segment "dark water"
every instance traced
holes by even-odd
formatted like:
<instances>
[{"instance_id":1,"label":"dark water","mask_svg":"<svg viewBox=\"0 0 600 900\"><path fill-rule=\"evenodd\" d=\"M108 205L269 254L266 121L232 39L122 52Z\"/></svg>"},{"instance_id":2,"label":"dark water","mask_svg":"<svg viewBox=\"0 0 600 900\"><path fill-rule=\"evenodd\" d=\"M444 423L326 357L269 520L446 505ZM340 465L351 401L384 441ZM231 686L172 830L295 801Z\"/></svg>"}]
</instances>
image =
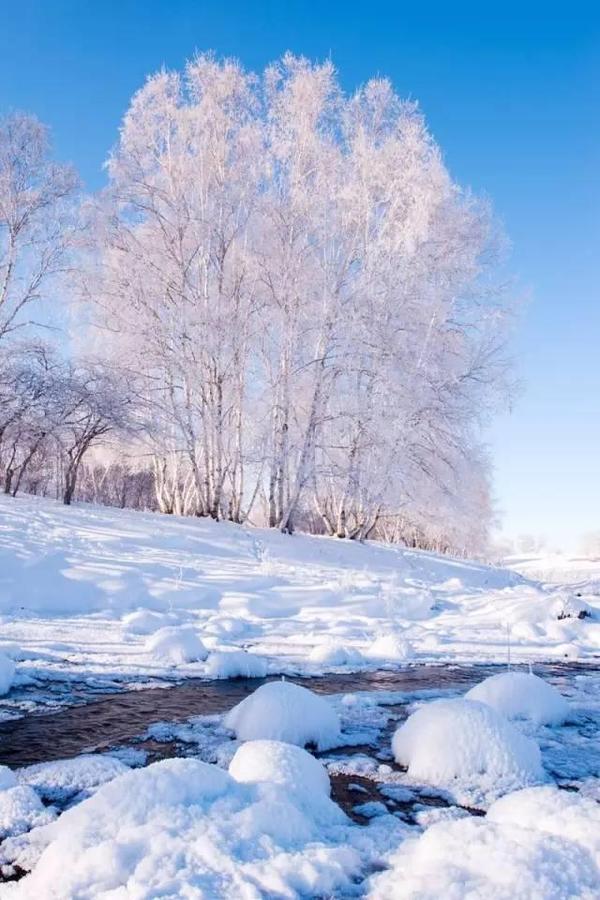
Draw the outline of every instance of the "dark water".
<instances>
[{"instance_id":1,"label":"dark water","mask_svg":"<svg viewBox=\"0 0 600 900\"><path fill-rule=\"evenodd\" d=\"M0 723L0 763L16 768L40 762L67 758L86 752L95 752L128 743L146 731L152 724L163 721L182 722L191 717L225 712L257 688L263 681L255 678L213 681L191 680L168 687L130 690L82 703L80 697L74 698L75 705L47 714L34 714ZM395 671L329 675L311 678L289 678L317 692L326 694L359 691L393 691L412 692L426 689L443 690L454 686L466 688L501 668L497 666L415 665ZM537 666L535 671L560 685L561 677L571 677L578 671L586 671L586 667L551 665L543 667Z\"/></svg>"}]
</instances>

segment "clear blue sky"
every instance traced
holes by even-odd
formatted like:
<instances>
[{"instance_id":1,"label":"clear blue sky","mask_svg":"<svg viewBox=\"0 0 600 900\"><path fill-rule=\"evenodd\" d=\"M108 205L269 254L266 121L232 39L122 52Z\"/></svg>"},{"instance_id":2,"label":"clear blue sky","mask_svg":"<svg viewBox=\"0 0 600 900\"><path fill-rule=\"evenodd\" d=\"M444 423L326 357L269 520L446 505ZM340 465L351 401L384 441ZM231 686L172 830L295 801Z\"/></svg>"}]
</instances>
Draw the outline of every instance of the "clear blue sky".
<instances>
[{"instance_id":1,"label":"clear blue sky","mask_svg":"<svg viewBox=\"0 0 600 900\"><path fill-rule=\"evenodd\" d=\"M544 532L553 541L574 545L580 532L600 527L600 149L600 8L598 2L433 2L309 2L252 0L223 2L194 0L4 0L0 16L0 113L12 108L31 110L52 127L57 155L76 164L90 189L103 184L102 163L116 138L118 124L133 91L159 66L178 67L198 48L238 57L249 68L260 68L287 49L315 58L332 57L349 91L375 73L390 76L400 94L418 99L456 179L490 196L513 244L511 267L529 298L514 345L525 390L513 413L498 420L490 437L496 468L496 493L507 533Z\"/></svg>"}]
</instances>

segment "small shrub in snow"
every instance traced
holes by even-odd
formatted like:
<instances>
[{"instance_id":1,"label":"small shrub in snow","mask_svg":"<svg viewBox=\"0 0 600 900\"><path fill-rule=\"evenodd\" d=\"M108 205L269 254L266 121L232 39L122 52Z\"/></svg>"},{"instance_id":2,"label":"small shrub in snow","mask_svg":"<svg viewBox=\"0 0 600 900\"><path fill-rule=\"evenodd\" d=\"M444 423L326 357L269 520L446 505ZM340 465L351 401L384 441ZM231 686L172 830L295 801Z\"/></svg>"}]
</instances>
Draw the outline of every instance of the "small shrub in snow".
<instances>
[{"instance_id":1,"label":"small shrub in snow","mask_svg":"<svg viewBox=\"0 0 600 900\"><path fill-rule=\"evenodd\" d=\"M360 652L352 648L348 648L336 642L327 642L315 645L310 652L308 657L311 662L324 666L339 667L351 665L359 665L364 662L364 658Z\"/></svg>"},{"instance_id":2,"label":"small shrub in snow","mask_svg":"<svg viewBox=\"0 0 600 900\"><path fill-rule=\"evenodd\" d=\"M330 782L327 772L321 763L305 750L292 744L268 740L248 741L239 747L230 763L229 772L239 782L257 783L268 782L284 786L288 791L311 796L323 795L330 796Z\"/></svg>"},{"instance_id":3,"label":"small shrub in snow","mask_svg":"<svg viewBox=\"0 0 600 900\"><path fill-rule=\"evenodd\" d=\"M267 660L262 657L247 652L243 650L233 650L210 653L206 663L206 674L212 678L221 679L244 678L264 678L267 673Z\"/></svg>"},{"instance_id":4,"label":"small shrub in snow","mask_svg":"<svg viewBox=\"0 0 600 900\"><path fill-rule=\"evenodd\" d=\"M409 641L403 639L398 635L394 633L389 633L376 638L367 650L365 655L371 659L392 662L402 662L411 659L414 655L413 648Z\"/></svg>"},{"instance_id":5,"label":"small shrub in snow","mask_svg":"<svg viewBox=\"0 0 600 900\"><path fill-rule=\"evenodd\" d=\"M551 610L554 617L559 620L569 619L580 620L588 619L593 617L593 611L591 606L579 596L566 592L560 592L552 604Z\"/></svg>"},{"instance_id":6,"label":"small shrub in snow","mask_svg":"<svg viewBox=\"0 0 600 900\"><path fill-rule=\"evenodd\" d=\"M275 681L261 686L228 713L224 720L225 726L235 732L238 739L246 741L264 739L285 742L298 745L315 744L320 751L340 744L339 718L333 708L326 700L303 687L284 681Z\"/></svg>"},{"instance_id":7,"label":"small shrub in snow","mask_svg":"<svg viewBox=\"0 0 600 900\"><path fill-rule=\"evenodd\" d=\"M466 698L484 703L509 719L527 719L538 725L561 725L569 715L569 707L566 701L554 687L534 674L519 672L504 672L489 677L466 693Z\"/></svg>"},{"instance_id":8,"label":"small shrub in snow","mask_svg":"<svg viewBox=\"0 0 600 900\"><path fill-rule=\"evenodd\" d=\"M157 661L166 665L178 665L198 661L204 661L208 654L204 645L193 628L187 627L165 627L150 636L146 642L146 651Z\"/></svg>"},{"instance_id":9,"label":"small shrub in snow","mask_svg":"<svg viewBox=\"0 0 600 900\"><path fill-rule=\"evenodd\" d=\"M15 662L3 653L0 653L0 696L7 694L11 687L14 679L15 671Z\"/></svg>"},{"instance_id":10,"label":"small shrub in snow","mask_svg":"<svg viewBox=\"0 0 600 900\"><path fill-rule=\"evenodd\" d=\"M440 786L451 786L456 781L471 785L481 783L500 794L544 779L539 748L536 743L519 732L507 721L487 705L473 700L452 699L434 701L419 708L395 733L392 744L395 759L399 764L407 766L410 776Z\"/></svg>"}]
</instances>

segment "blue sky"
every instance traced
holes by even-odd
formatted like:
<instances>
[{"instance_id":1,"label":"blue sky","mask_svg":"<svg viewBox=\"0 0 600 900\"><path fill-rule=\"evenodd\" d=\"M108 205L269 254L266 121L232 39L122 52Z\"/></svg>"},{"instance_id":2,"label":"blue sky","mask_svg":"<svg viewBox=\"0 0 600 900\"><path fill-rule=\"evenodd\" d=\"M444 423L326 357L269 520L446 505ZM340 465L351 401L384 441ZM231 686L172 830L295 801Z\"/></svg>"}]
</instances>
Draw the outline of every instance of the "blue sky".
<instances>
[{"instance_id":1,"label":"blue sky","mask_svg":"<svg viewBox=\"0 0 600 900\"><path fill-rule=\"evenodd\" d=\"M580 533L600 527L600 187L600 6L596 3L490 2L486 3L320 2L201 2L197 0L50 0L22 0L3 4L0 27L0 114L12 108L33 111L52 128L57 156L74 162L91 190L103 184L102 166L130 97L148 74L161 66L180 67L196 49L237 56L248 68L260 68L287 49L318 59L331 56L348 91L374 74L389 75L401 95L418 99L455 178L490 197L512 243L511 267L527 300L513 345L524 389L511 415L502 415L489 434L496 470L496 494L507 534L545 533L552 543L575 546Z\"/></svg>"}]
</instances>

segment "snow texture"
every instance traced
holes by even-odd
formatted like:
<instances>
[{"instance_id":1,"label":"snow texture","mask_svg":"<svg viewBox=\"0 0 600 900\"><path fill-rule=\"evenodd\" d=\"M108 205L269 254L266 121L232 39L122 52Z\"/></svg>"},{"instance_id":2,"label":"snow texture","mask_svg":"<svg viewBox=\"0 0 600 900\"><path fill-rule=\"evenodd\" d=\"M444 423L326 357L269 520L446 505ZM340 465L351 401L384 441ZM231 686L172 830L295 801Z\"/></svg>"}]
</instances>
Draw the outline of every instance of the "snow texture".
<instances>
[{"instance_id":1,"label":"snow texture","mask_svg":"<svg viewBox=\"0 0 600 900\"><path fill-rule=\"evenodd\" d=\"M91 792L102 784L128 771L128 767L121 761L111 756L96 754L84 754L73 758L36 764L17 770L18 783L32 787L44 800L63 803L75 795Z\"/></svg>"},{"instance_id":2,"label":"snow texture","mask_svg":"<svg viewBox=\"0 0 600 900\"><path fill-rule=\"evenodd\" d=\"M254 783L269 782L283 786L291 793L306 798L312 803L320 796L329 797L330 791L329 777L323 765L304 749L285 742L263 740L245 742L236 752L229 766L229 772L240 783Z\"/></svg>"},{"instance_id":3,"label":"snow texture","mask_svg":"<svg viewBox=\"0 0 600 900\"><path fill-rule=\"evenodd\" d=\"M466 698L484 703L509 719L526 719L537 725L561 725L569 716L569 705L556 688L534 674L519 672L504 672L489 677L466 693Z\"/></svg>"},{"instance_id":4,"label":"snow texture","mask_svg":"<svg viewBox=\"0 0 600 900\"><path fill-rule=\"evenodd\" d=\"M451 789L476 788L481 790L481 803L486 796L498 796L503 793L544 780L540 751L536 743L524 735L491 708L480 702L461 698L436 700L417 709L395 733L392 742L394 757L399 764L407 766L411 778Z\"/></svg>"},{"instance_id":5,"label":"snow texture","mask_svg":"<svg viewBox=\"0 0 600 900\"><path fill-rule=\"evenodd\" d=\"M327 700L300 686L287 681L274 681L261 686L225 715L224 726L235 732L237 739L246 741L262 739L285 742L303 747L308 744L314 744L320 751L339 745L341 739L339 718L331 704Z\"/></svg>"}]
</instances>

